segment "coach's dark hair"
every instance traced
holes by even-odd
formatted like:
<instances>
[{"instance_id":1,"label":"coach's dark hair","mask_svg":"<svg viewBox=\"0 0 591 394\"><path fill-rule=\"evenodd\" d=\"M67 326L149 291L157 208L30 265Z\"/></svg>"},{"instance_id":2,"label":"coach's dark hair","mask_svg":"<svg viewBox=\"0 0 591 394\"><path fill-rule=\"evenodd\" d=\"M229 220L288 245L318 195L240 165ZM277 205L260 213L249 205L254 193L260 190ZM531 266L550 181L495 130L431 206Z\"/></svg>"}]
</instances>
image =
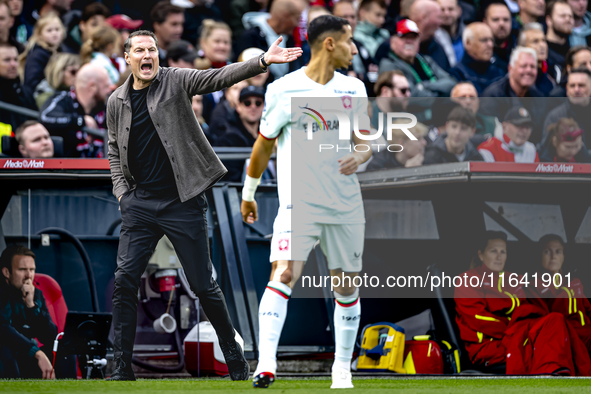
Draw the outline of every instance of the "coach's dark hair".
<instances>
[{"instance_id":1,"label":"coach's dark hair","mask_svg":"<svg viewBox=\"0 0 591 394\"><path fill-rule=\"evenodd\" d=\"M327 33L338 33L340 34L344 32L344 26L350 25L348 21L342 18L331 15L323 15L314 19L310 24L307 31L308 41L311 47L315 45L318 39L322 38Z\"/></svg>"},{"instance_id":2,"label":"coach's dark hair","mask_svg":"<svg viewBox=\"0 0 591 394\"><path fill-rule=\"evenodd\" d=\"M156 36L153 32L146 30L139 30L131 33L124 43L124 50L128 55L131 48L131 40L133 37L140 36L148 36L154 39L157 49L158 47L158 40Z\"/></svg>"},{"instance_id":3,"label":"coach's dark hair","mask_svg":"<svg viewBox=\"0 0 591 394\"><path fill-rule=\"evenodd\" d=\"M8 247L4 250L0 256L0 270L5 267L8 268L9 272L12 273L12 263L14 256L20 255L25 256L29 256L35 259L36 257L34 253L28 248L24 246L20 245L15 245Z\"/></svg>"},{"instance_id":4,"label":"coach's dark hair","mask_svg":"<svg viewBox=\"0 0 591 394\"><path fill-rule=\"evenodd\" d=\"M460 106L456 106L458 107L453 108L447 117L447 121L455 121L463 124L471 128L476 127L476 118L473 112L466 108Z\"/></svg>"}]
</instances>

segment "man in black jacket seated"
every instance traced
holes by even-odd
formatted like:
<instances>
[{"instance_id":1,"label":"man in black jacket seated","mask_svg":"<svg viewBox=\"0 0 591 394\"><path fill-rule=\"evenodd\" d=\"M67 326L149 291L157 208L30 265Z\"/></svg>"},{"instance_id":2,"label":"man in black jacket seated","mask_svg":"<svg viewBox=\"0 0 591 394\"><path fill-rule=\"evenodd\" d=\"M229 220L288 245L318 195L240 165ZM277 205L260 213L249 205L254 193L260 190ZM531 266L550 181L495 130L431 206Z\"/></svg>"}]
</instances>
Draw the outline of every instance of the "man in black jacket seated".
<instances>
[{"instance_id":1,"label":"man in black jacket seated","mask_svg":"<svg viewBox=\"0 0 591 394\"><path fill-rule=\"evenodd\" d=\"M0 347L0 378L19 378L54 379L54 374L50 360L53 342L57 334L57 329L48 311L42 292L34 287L33 282L35 274L35 254L29 249L23 246L15 245L5 249L0 257L0 264L2 275L0 282L0 337L2 341ZM38 341L44 345L40 349Z\"/></svg>"}]
</instances>

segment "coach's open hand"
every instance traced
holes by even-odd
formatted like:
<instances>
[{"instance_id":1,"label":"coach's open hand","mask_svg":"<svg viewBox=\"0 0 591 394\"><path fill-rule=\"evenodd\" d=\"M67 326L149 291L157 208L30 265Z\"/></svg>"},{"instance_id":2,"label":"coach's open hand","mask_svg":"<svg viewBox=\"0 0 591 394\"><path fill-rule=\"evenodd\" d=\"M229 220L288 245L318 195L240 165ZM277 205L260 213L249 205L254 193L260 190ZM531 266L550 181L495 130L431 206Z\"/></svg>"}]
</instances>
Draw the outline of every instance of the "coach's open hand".
<instances>
[{"instance_id":1,"label":"coach's open hand","mask_svg":"<svg viewBox=\"0 0 591 394\"><path fill-rule=\"evenodd\" d=\"M293 61L302 55L302 49L298 47L288 48L282 48L278 46L282 41L284 39L280 36L271 46L264 56L265 61L268 65L273 64L287 63ZM260 65L263 67L263 64Z\"/></svg>"}]
</instances>

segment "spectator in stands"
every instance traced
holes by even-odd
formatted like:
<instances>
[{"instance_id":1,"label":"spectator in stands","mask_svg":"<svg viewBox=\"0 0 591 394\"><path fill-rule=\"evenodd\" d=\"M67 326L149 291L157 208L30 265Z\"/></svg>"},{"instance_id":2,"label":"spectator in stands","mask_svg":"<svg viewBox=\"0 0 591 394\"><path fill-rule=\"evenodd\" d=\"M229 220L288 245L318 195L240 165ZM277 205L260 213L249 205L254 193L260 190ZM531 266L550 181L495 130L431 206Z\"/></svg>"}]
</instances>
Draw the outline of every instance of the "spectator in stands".
<instances>
[{"instance_id":1,"label":"spectator in stands","mask_svg":"<svg viewBox=\"0 0 591 394\"><path fill-rule=\"evenodd\" d=\"M120 48L120 36L119 32L108 24L104 24L91 32L88 40L85 41L80 52L80 58L83 65L88 63L97 65L103 67L108 73L111 84L117 84L120 77L119 69L115 66L116 62L114 60L118 57L117 54Z\"/></svg>"},{"instance_id":2,"label":"spectator in stands","mask_svg":"<svg viewBox=\"0 0 591 394\"><path fill-rule=\"evenodd\" d=\"M586 68L581 67L576 69L571 70L568 76L568 81L566 87L568 100L564 100L560 105L550 111L544 121L542 145L546 145L549 134L548 129L549 125L557 123L562 118L573 118L579 125L583 125L584 129L583 139L585 143L589 144L591 140L591 129L590 124L591 108L590 104L591 90L591 72Z\"/></svg>"},{"instance_id":3,"label":"spectator in stands","mask_svg":"<svg viewBox=\"0 0 591 394\"><path fill-rule=\"evenodd\" d=\"M196 68L195 60L199 59L199 55L197 51L188 41L182 40L178 40L171 43L167 52L166 59L169 67L186 68Z\"/></svg>"},{"instance_id":4,"label":"spectator in stands","mask_svg":"<svg viewBox=\"0 0 591 394\"><path fill-rule=\"evenodd\" d=\"M495 41L494 50L493 48L497 66L506 71L508 67L510 54L513 49L516 45L516 39L512 32L512 23L511 12L505 3L496 2L491 4L485 9L483 22L487 24L492 30Z\"/></svg>"},{"instance_id":5,"label":"spectator in stands","mask_svg":"<svg viewBox=\"0 0 591 394\"><path fill-rule=\"evenodd\" d=\"M468 161L483 161L483 157L479 154L477 150L470 140L475 135L476 119L474 113L469 109L459 106L449 113L445 127L446 133L439 136L431 145L427 146L425 154L424 164L433 164Z\"/></svg>"},{"instance_id":6,"label":"spectator in stands","mask_svg":"<svg viewBox=\"0 0 591 394\"><path fill-rule=\"evenodd\" d=\"M545 145L540 146L539 151L540 162L546 162L586 163L590 162L591 158L583 140L583 131L577 123L571 118L560 118L557 123L550 124L547 129L548 137Z\"/></svg>"},{"instance_id":7,"label":"spectator in stands","mask_svg":"<svg viewBox=\"0 0 591 394\"><path fill-rule=\"evenodd\" d=\"M17 48L19 54L24 51L24 46L20 43L11 35L10 31L13 21L11 10L9 5L8 0L0 0L0 44L8 44Z\"/></svg>"},{"instance_id":8,"label":"spectator in stands","mask_svg":"<svg viewBox=\"0 0 591 394\"><path fill-rule=\"evenodd\" d=\"M0 44L0 101L22 107L32 109L36 109L34 101L31 96L27 95L23 89L18 74L18 53L17 48L9 44ZM22 123L29 118L11 111L0 109L0 135L11 135L17 128Z\"/></svg>"},{"instance_id":9,"label":"spectator in stands","mask_svg":"<svg viewBox=\"0 0 591 394\"><path fill-rule=\"evenodd\" d=\"M231 31L228 25L223 22L217 22L209 19L203 21L199 41L199 55L203 60L197 68L201 69L216 68L220 68L228 64L230 57L232 48L231 44L232 40L231 35Z\"/></svg>"},{"instance_id":10,"label":"spectator in stands","mask_svg":"<svg viewBox=\"0 0 591 394\"><path fill-rule=\"evenodd\" d=\"M231 12L228 8L231 8L230 1L214 1L192 0L186 1L174 1L174 3L184 9L184 13L185 21L183 25L183 33L181 38L192 43L197 43L199 38L199 34L203 21L208 19L211 20L222 21L224 20L228 21L232 19ZM236 22L241 23L242 14L241 13ZM224 13L220 10L224 8Z\"/></svg>"},{"instance_id":11,"label":"spectator in stands","mask_svg":"<svg viewBox=\"0 0 591 394\"><path fill-rule=\"evenodd\" d=\"M61 136L64 140L64 157L103 157L103 139L93 137L82 131L85 126L91 129L105 129L105 106L107 98L115 86L111 84L108 73L103 66L88 64L81 67L76 76L75 86L73 90L58 92L46 102L40 113L40 122L54 135Z\"/></svg>"},{"instance_id":12,"label":"spectator in stands","mask_svg":"<svg viewBox=\"0 0 591 394\"><path fill-rule=\"evenodd\" d=\"M546 36L548 43L549 50L548 57L551 63L564 67L566 55L570 47L569 37L571 33L574 23L573 11L565 0L556 0L548 3L546 14L546 19L547 31Z\"/></svg>"},{"instance_id":13,"label":"spectator in stands","mask_svg":"<svg viewBox=\"0 0 591 394\"><path fill-rule=\"evenodd\" d=\"M425 96L429 97L448 96L456 81L431 58L428 56L423 56L418 54L420 42L420 31L416 23L407 19L403 19L397 23L397 33L390 38L391 51L387 58L382 59L379 69L381 73L392 70L401 70L407 78L411 86L412 96Z\"/></svg>"},{"instance_id":14,"label":"spectator in stands","mask_svg":"<svg viewBox=\"0 0 591 394\"><path fill-rule=\"evenodd\" d=\"M418 140L412 140L399 128L392 129L392 138L388 141L387 147L381 146L379 150L375 149L366 169L367 171L391 168L415 167L423 165L425 150L427 143L425 136L427 135L428 129L423 123L418 123L413 127L408 129ZM393 124L407 124L407 120L395 119ZM392 145L400 145L401 149L395 146L389 147Z\"/></svg>"},{"instance_id":15,"label":"spectator in stands","mask_svg":"<svg viewBox=\"0 0 591 394\"><path fill-rule=\"evenodd\" d=\"M538 65L537 76L535 85L537 89L545 95L549 95L559 81L555 79L561 78L562 72L560 66L548 62L548 46L542 25L538 23L531 23L525 25L522 29L519 36L518 45L531 48L535 50L537 54L537 59Z\"/></svg>"},{"instance_id":16,"label":"spectator in stands","mask_svg":"<svg viewBox=\"0 0 591 394\"><path fill-rule=\"evenodd\" d=\"M435 32L441 27L441 8L438 3L432 0L417 0L410 6L409 19L416 23L420 32L420 46L419 53L424 56L429 56L444 70L448 72L451 68L445 51L442 46L434 40Z\"/></svg>"},{"instance_id":17,"label":"spectator in stands","mask_svg":"<svg viewBox=\"0 0 591 394\"><path fill-rule=\"evenodd\" d=\"M527 109L523 107L512 107L507 113L503 120L503 134L501 138L493 137L479 146L478 150L486 162L505 162L528 163L539 162L539 158L534 144L528 141L532 133L533 121Z\"/></svg>"},{"instance_id":18,"label":"spectator in stands","mask_svg":"<svg viewBox=\"0 0 591 394\"><path fill-rule=\"evenodd\" d=\"M33 32L33 25L28 21L23 12L24 0L9 0L8 3L10 8L11 14L14 20L13 24L10 30L10 36L14 37L19 44L25 45Z\"/></svg>"},{"instance_id":19,"label":"spectator in stands","mask_svg":"<svg viewBox=\"0 0 591 394\"><path fill-rule=\"evenodd\" d=\"M258 136L259 125L264 106L264 89L259 87L249 86L240 91L239 101L235 109L216 132L219 137L217 141L217 146L232 147L252 147ZM244 160L233 160L224 163L228 170L228 174L223 179L232 182L242 182L243 178Z\"/></svg>"},{"instance_id":20,"label":"spectator in stands","mask_svg":"<svg viewBox=\"0 0 591 394\"><path fill-rule=\"evenodd\" d=\"M210 140L209 135L210 131L208 125L203 117L203 95L195 95L192 99L192 108L195 116L201 125L204 132L209 141Z\"/></svg>"},{"instance_id":21,"label":"spectator in stands","mask_svg":"<svg viewBox=\"0 0 591 394\"><path fill-rule=\"evenodd\" d=\"M579 278L574 277L567 281L563 281L559 287L553 285L545 287L543 281L537 283L536 294L549 312L556 312L562 314L574 329L589 351L591 351L591 304L583 292L583 287ZM541 250L541 267L538 271L538 278L542 278L544 274L550 274L553 281L555 274L563 277L567 273L574 273L577 267L571 267L563 270L566 255L564 240L557 234L548 234L541 237L538 244Z\"/></svg>"},{"instance_id":22,"label":"spectator in stands","mask_svg":"<svg viewBox=\"0 0 591 394\"><path fill-rule=\"evenodd\" d=\"M259 48L249 48L242 52L238 58L238 62L247 61L254 57L258 57L265 52ZM266 87L268 81L269 73L264 73L248 79L246 81L249 85L261 87Z\"/></svg>"},{"instance_id":23,"label":"spectator in stands","mask_svg":"<svg viewBox=\"0 0 591 394\"><path fill-rule=\"evenodd\" d=\"M462 39L465 50L464 56L461 60L449 73L459 81L470 81L476 88L479 94L492 83L502 78L505 74L502 69L496 66L491 60L493 56L494 40L492 30L485 24L481 22L474 22L465 28Z\"/></svg>"},{"instance_id":24,"label":"spectator in stands","mask_svg":"<svg viewBox=\"0 0 591 394\"><path fill-rule=\"evenodd\" d=\"M477 366L489 367L505 363L507 375L528 374L542 374L587 375L591 374L591 363L587 350L572 327L567 324L563 316L557 313L548 314L545 308L532 303L526 298L525 287L520 281L500 281L499 273L504 272L504 277L521 277L506 270L507 252L507 235L503 232L487 231L482 238L471 269L461 275L467 276L466 282L455 288L456 320L463 341L471 362ZM473 277L484 278L482 286L470 286Z\"/></svg>"},{"instance_id":25,"label":"spectator in stands","mask_svg":"<svg viewBox=\"0 0 591 394\"><path fill-rule=\"evenodd\" d=\"M69 11L71 10L71 5L74 0L41 0L39 3L42 5L37 9L35 13L41 17L45 16L47 14L51 13L55 13L62 17Z\"/></svg>"},{"instance_id":26,"label":"spectator in stands","mask_svg":"<svg viewBox=\"0 0 591 394\"><path fill-rule=\"evenodd\" d=\"M368 49L359 41L353 37L353 40L358 50L358 53L354 55L351 66L349 68L349 76L355 76L364 82L369 96L374 90L374 85L378 77L378 65ZM349 0L341 0L333 6L333 15L346 19L349 23L354 34L358 22L357 19L357 13L353 2ZM385 41L389 43L389 39ZM388 33L388 39L390 36Z\"/></svg>"},{"instance_id":27,"label":"spectator in stands","mask_svg":"<svg viewBox=\"0 0 591 394\"><path fill-rule=\"evenodd\" d=\"M441 23L441 27L436 31L434 36L437 43L441 45L445 51L450 67L455 67L462 58L464 53L464 47L462 41L462 37L465 25L461 18L462 13L462 9L457 0L438 0L442 12Z\"/></svg>"},{"instance_id":28,"label":"spectator in stands","mask_svg":"<svg viewBox=\"0 0 591 394\"><path fill-rule=\"evenodd\" d=\"M221 136L216 132L223 128L223 124L237 106L239 99L240 92L249 85L247 81L241 81L227 88L223 92L223 97L211 112L209 118L204 114L205 119L207 120L210 127L210 133L208 137L212 145L217 145L217 139ZM205 110L205 98L204 101L204 112Z\"/></svg>"},{"instance_id":29,"label":"spectator in stands","mask_svg":"<svg viewBox=\"0 0 591 394\"><path fill-rule=\"evenodd\" d=\"M359 6L359 22L358 22L354 32L354 36L355 40L361 42L365 48L369 51L370 56L374 56L377 49L383 42L390 38L390 35L388 31L382 28L385 20L387 6L384 0L362 0Z\"/></svg>"},{"instance_id":30,"label":"spectator in stands","mask_svg":"<svg viewBox=\"0 0 591 394\"><path fill-rule=\"evenodd\" d=\"M541 23L545 14L545 0L518 0L519 9L519 13L515 18L520 28L526 24L531 23L537 22Z\"/></svg>"},{"instance_id":31,"label":"spectator in stands","mask_svg":"<svg viewBox=\"0 0 591 394\"><path fill-rule=\"evenodd\" d=\"M67 14L63 21L66 26L67 35L62 47L64 52L79 54L82 46L90 37L90 33L95 29L105 24L106 18L111 17L111 12L104 4L97 2L86 5L78 18L78 11L73 11Z\"/></svg>"},{"instance_id":32,"label":"spectator in stands","mask_svg":"<svg viewBox=\"0 0 591 394\"><path fill-rule=\"evenodd\" d=\"M582 45L588 45L588 38L591 34L591 12L588 11L588 0L566 0L573 12L574 20L574 25L569 39L571 47Z\"/></svg>"},{"instance_id":33,"label":"spectator in stands","mask_svg":"<svg viewBox=\"0 0 591 394\"><path fill-rule=\"evenodd\" d=\"M53 342L57 334L57 328L50 316L43 293L33 285L35 274L35 255L30 249L16 244L5 249L0 257L0 268L2 272L2 280L0 280L0 334L2 341L0 348L0 364L3 368L3 378L24 378L51 379L55 378L50 360ZM39 342L44 345L40 349Z\"/></svg>"},{"instance_id":34,"label":"spectator in stands","mask_svg":"<svg viewBox=\"0 0 591 394\"><path fill-rule=\"evenodd\" d=\"M578 46L576 47L572 47L567 54L566 59L566 68L565 70L567 75L572 70L578 68L584 67L591 71L591 48L584 46ZM563 76L565 77L561 77L561 83L554 88L550 93L550 97L566 97L566 90L567 76Z\"/></svg>"},{"instance_id":35,"label":"spectator in stands","mask_svg":"<svg viewBox=\"0 0 591 394\"><path fill-rule=\"evenodd\" d=\"M21 75L23 75L23 88L28 96L33 96L34 91L37 86L44 78L44 71L48 63L50 58L56 51L65 37L65 29L59 18L56 14L49 14L39 19L35 26L33 34L25 50L19 57L19 67Z\"/></svg>"},{"instance_id":36,"label":"spectator in stands","mask_svg":"<svg viewBox=\"0 0 591 394\"><path fill-rule=\"evenodd\" d=\"M380 111L385 113L390 112L399 112L407 109L411 95L411 90L408 80L402 71L398 70L392 70L381 73L374 87L374 92L379 100L372 101L372 108L379 108Z\"/></svg>"},{"instance_id":37,"label":"spectator in stands","mask_svg":"<svg viewBox=\"0 0 591 394\"><path fill-rule=\"evenodd\" d=\"M126 15L118 14L117 15L113 15L106 19L105 22L110 25L118 31L120 35L120 41L119 39L120 47L117 51L119 53L124 53L124 44L128 37L131 32L137 29L144 24L144 20L133 20ZM117 57L117 62L118 70L123 73L127 68L124 58Z\"/></svg>"},{"instance_id":38,"label":"spectator in stands","mask_svg":"<svg viewBox=\"0 0 591 394\"><path fill-rule=\"evenodd\" d=\"M49 60L44 72L45 78L35 87L34 97L38 108L42 108L48 98L52 96L57 91L68 91L75 85L75 77L81 65L79 56L68 53L55 53Z\"/></svg>"},{"instance_id":39,"label":"spectator in stands","mask_svg":"<svg viewBox=\"0 0 591 394\"><path fill-rule=\"evenodd\" d=\"M238 55L248 48L256 47L265 51L281 36L284 38L279 47L292 47L296 45L292 34L293 30L297 27L306 4L301 0L273 0L269 13L263 12L253 12L245 14L243 18L243 22L246 29L243 33L238 42L235 54ZM279 78L290 72L300 68L304 65L299 59L288 64L274 64L269 68L272 75L273 79Z\"/></svg>"},{"instance_id":40,"label":"spectator in stands","mask_svg":"<svg viewBox=\"0 0 591 394\"><path fill-rule=\"evenodd\" d=\"M54 146L50 135L46 128L40 123L34 120L28 120L19 126L14 134L18 144L18 150L23 158L52 158L54 155Z\"/></svg>"},{"instance_id":41,"label":"spectator in stands","mask_svg":"<svg viewBox=\"0 0 591 394\"><path fill-rule=\"evenodd\" d=\"M496 117L484 115L479 112L480 105L480 101L477 90L471 82L459 82L452 90L451 95L451 99L459 104L463 107L472 111L476 119L475 134L470 140L475 147L479 146L483 142L497 134L502 135L502 126Z\"/></svg>"},{"instance_id":42,"label":"spectator in stands","mask_svg":"<svg viewBox=\"0 0 591 394\"><path fill-rule=\"evenodd\" d=\"M166 56L169 44L175 41L181 39L183 32L183 25L185 21L183 8L178 7L167 0L157 2L152 9L150 15L153 22L153 29L158 41L158 45L160 66L165 67L169 65L166 62Z\"/></svg>"}]
</instances>

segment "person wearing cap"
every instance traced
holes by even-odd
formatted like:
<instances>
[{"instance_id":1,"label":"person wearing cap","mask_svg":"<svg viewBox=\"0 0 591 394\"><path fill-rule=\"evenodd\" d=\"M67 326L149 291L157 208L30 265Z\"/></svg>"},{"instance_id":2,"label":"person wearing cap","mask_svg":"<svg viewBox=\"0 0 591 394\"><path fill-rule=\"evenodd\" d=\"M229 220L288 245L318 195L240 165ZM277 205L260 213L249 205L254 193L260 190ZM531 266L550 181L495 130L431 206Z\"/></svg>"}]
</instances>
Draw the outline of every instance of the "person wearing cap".
<instances>
[{"instance_id":1,"label":"person wearing cap","mask_svg":"<svg viewBox=\"0 0 591 394\"><path fill-rule=\"evenodd\" d=\"M402 71L407 78L410 84L413 97L449 97L451 90L456 83L455 79L452 77L428 56L423 56L418 54L420 43L420 32L416 23L408 19L403 19L397 23L397 33L393 35L390 40L391 51L389 52L388 57L381 60L379 67L379 73L397 69Z\"/></svg>"},{"instance_id":2,"label":"person wearing cap","mask_svg":"<svg viewBox=\"0 0 591 394\"><path fill-rule=\"evenodd\" d=\"M459 81L470 81L480 94L490 84L500 79L505 75L504 71L493 63L493 56L494 40L492 30L485 24L481 22L474 22L466 27L463 33L462 38L465 51L461 60L449 73Z\"/></svg>"},{"instance_id":3,"label":"person wearing cap","mask_svg":"<svg viewBox=\"0 0 591 394\"><path fill-rule=\"evenodd\" d=\"M178 40L171 43L167 52L166 57L167 62L169 67L186 68L195 68L195 60L199 58L199 54L195 49L188 41L182 40Z\"/></svg>"},{"instance_id":4,"label":"person wearing cap","mask_svg":"<svg viewBox=\"0 0 591 394\"><path fill-rule=\"evenodd\" d=\"M571 118L561 118L556 123L548 125L548 137L545 145L541 145L538 149L540 161L545 162L587 163L591 162L591 158L583 140L583 130L575 120Z\"/></svg>"},{"instance_id":5,"label":"person wearing cap","mask_svg":"<svg viewBox=\"0 0 591 394\"><path fill-rule=\"evenodd\" d=\"M215 145L226 147L252 147L254 144L258 135L259 126L264 106L265 91L262 87L249 86L241 90L236 108L231 112L228 118L223 122L217 123L218 127L214 132L219 136ZM228 168L228 172L224 178L225 181L236 182L241 182L243 178L242 173L244 166L244 160L233 160L223 164Z\"/></svg>"},{"instance_id":6,"label":"person wearing cap","mask_svg":"<svg viewBox=\"0 0 591 394\"><path fill-rule=\"evenodd\" d=\"M501 138L493 137L479 146L478 150L486 162L505 162L528 163L539 162L539 158L534 144L528 141L532 133L533 121L529 112L525 107L513 107L508 111L503 120L503 134Z\"/></svg>"},{"instance_id":7,"label":"person wearing cap","mask_svg":"<svg viewBox=\"0 0 591 394\"><path fill-rule=\"evenodd\" d=\"M107 18L105 22L109 24L119 32L121 36L121 42L122 48L124 43L127 39L130 33L140 27L144 24L144 20L132 20L129 16L121 14L116 14L118 15L113 15Z\"/></svg>"},{"instance_id":8,"label":"person wearing cap","mask_svg":"<svg viewBox=\"0 0 591 394\"><path fill-rule=\"evenodd\" d=\"M359 21L353 34L354 39L362 43L365 48L369 51L370 56L374 56L378 47L391 36L388 31L382 28L385 21L387 5L383 0L362 0L359 6Z\"/></svg>"}]
</instances>

